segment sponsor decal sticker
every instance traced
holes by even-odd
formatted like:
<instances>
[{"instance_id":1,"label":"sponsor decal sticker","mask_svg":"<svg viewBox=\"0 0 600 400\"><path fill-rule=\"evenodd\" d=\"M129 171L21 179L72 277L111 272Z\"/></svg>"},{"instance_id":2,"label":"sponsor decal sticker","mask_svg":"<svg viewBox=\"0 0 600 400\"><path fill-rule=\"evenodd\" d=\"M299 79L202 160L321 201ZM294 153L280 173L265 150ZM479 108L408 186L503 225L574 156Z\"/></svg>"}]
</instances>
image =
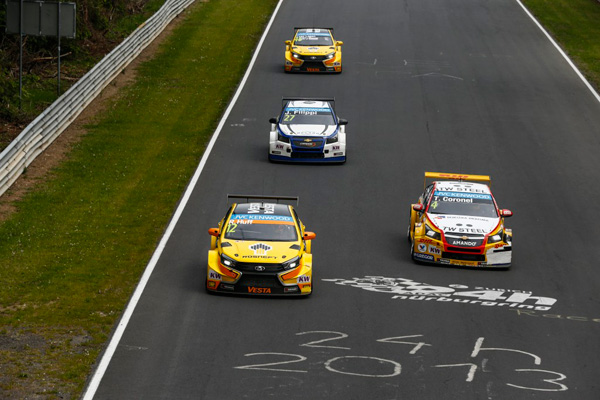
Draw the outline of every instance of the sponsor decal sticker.
<instances>
[{"instance_id":1,"label":"sponsor decal sticker","mask_svg":"<svg viewBox=\"0 0 600 400\"><path fill-rule=\"evenodd\" d=\"M477 246L477 242L464 240L453 239L451 242L452 245L460 246L464 246L471 247Z\"/></svg>"},{"instance_id":2,"label":"sponsor decal sticker","mask_svg":"<svg viewBox=\"0 0 600 400\"><path fill-rule=\"evenodd\" d=\"M271 294L271 288L252 287L248 287L248 291L249 293L260 294Z\"/></svg>"},{"instance_id":3,"label":"sponsor decal sticker","mask_svg":"<svg viewBox=\"0 0 600 400\"><path fill-rule=\"evenodd\" d=\"M236 223L245 223L239 221L274 221L293 222L292 216L276 215L252 214L233 214L230 220ZM251 222L245 222L248 223L253 223Z\"/></svg>"},{"instance_id":4,"label":"sponsor decal sticker","mask_svg":"<svg viewBox=\"0 0 600 400\"><path fill-rule=\"evenodd\" d=\"M297 279L297 283L309 283L310 281L310 276L304 275L299 275Z\"/></svg>"},{"instance_id":5,"label":"sponsor decal sticker","mask_svg":"<svg viewBox=\"0 0 600 400\"><path fill-rule=\"evenodd\" d=\"M216 272L210 269L208 278L214 280L221 280L221 275Z\"/></svg>"},{"instance_id":6,"label":"sponsor decal sticker","mask_svg":"<svg viewBox=\"0 0 600 400\"><path fill-rule=\"evenodd\" d=\"M487 200L491 200L492 198L490 194L474 193L457 192L449 191L435 191L434 194L436 196L454 198L474 199Z\"/></svg>"},{"instance_id":7,"label":"sponsor decal sticker","mask_svg":"<svg viewBox=\"0 0 600 400\"><path fill-rule=\"evenodd\" d=\"M417 247L417 251L420 252L426 252L427 248L427 246L425 244L421 243L419 243Z\"/></svg>"},{"instance_id":8,"label":"sponsor decal sticker","mask_svg":"<svg viewBox=\"0 0 600 400\"><path fill-rule=\"evenodd\" d=\"M432 255L426 254L414 253L413 257L417 259L420 259L430 261L434 261L434 257Z\"/></svg>"},{"instance_id":9,"label":"sponsor decal sticker","mask_svg":"<svg viewBox=\"0 0 600 400\"><path fill-rule=\"evenodd\" d=\"M439 248L435 246L429 245L428 248L428 252L435 255L441 255L441 250Z\"/></svg>"},{"instance_id":10,"label":"sponsor decal sticker","mask_svg":"<svg viewBox=\"0 0 600 400\"><path fill-rule=\"evenodd\" d=\"M272 250L272 247L267 244L263 243L255 243L257 244L250 245L249 248L250 249L254 251L254 255L265 255L268 251Z\"/></svg>"}]
</instances>

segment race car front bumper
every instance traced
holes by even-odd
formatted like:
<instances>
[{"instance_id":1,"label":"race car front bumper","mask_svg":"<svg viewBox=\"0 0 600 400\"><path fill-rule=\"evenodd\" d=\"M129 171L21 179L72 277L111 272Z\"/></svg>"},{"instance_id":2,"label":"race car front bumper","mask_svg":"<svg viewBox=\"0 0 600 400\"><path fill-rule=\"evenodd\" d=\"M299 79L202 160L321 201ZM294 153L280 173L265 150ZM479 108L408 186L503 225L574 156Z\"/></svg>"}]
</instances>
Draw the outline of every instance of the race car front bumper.
<instances>
[{"instance_id":1,"label":"race car front bumper","mask_svg":"<svg viewBox=\"0 0 600 400\"><path fill-rule=\"evenodd\" d=\"M507 268L511 266L512 260L512 243L511 241L485 245L480 251L475 252L474 249L458 249L445 247L443 242L427 237L415 237L412 255L413 260L420 262L436 264L469 267L494 268Z\"/></svg>"},{"instance_id":2,"label":"race car front bumper","mask_svg":"<svg viewBox=\"0 0 600 400\"><path fill-rule=\"evenodd\" d=\"M279 295L304 296L312 294L312 270L311 263L308 258L306 253L299 267L287 271L243 272L223 266L218 260L218 256L211 257L211 253L216 253L216 251L210 251L207 272L206 285L206 289L211 292L243 294L248 295Z\"/></svg>"},{"instance_id":3,"label":"race car front bumper","mask_svg":"<svg viewBox=\"0 0 600 400\"><path fill-rule=\"evenodd\" d=\"M342 71L342 66L341 57L337 56L332 59L322 59L325 57L317 56L301 56L306 59L298 59L291 56L291 54L286 54L284 65L285 72L300 72L323 73L338 73Z\"/></svg>"},{"instance_id":4,"label":"race car front bumper","mask_svg":"<svg viewBox=\"0 0 600 400\"><path fill-rule=\"evenodd\" d=\"M293 140L289 143L277 140L277 134L272 132L269 147L269 160L274 161L299 162L308 163L342 163L346 161L346 148L345 133L339 133L339 141L332 143L325 143L324 139L319 139L324 143L315 148L305 149L294 145Z\"/></svg>"}]
</instances>

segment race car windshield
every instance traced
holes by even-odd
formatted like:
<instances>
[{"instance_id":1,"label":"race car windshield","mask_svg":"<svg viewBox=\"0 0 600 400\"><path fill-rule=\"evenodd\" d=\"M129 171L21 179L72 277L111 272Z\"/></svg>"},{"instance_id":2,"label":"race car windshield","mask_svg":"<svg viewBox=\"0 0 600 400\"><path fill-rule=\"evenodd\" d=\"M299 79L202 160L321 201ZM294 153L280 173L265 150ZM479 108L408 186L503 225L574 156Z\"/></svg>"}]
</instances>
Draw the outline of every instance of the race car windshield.
<instances>
[{"instance_id":1,"label":"race car windshield","mask_svg":"<svg viewBox=\"0 0 600 400\"><path fill-rule=\"evenodd\" d=\"M280 120L280 123L286 125L334 125L335 121L330 109L324 108L293 107L285 108L285 110Z\"/></svg>"},{"instance_id":2,"label":"race car windshield","mask_svg":"<svg viewBox=\"0 0 600 400\"><path fill-rule=\"evenodd\" d=\"M228 223L225 235L225 239L240 240L286 241L296 241L298 237L293 220L291 216L250 214L233 214Z\"/></svg>"},{"instance_id":3,"label":"race car windshield","mask_svg":"<svg viewBox=\"0 0 600 400\"><path fill-rule=\"evenodd\" d=\"M435 191L432 197L429 207L428 212L434 214L445 214L482 217L489 218L494 218L498 217L496 209L490 194L439 191Z\"/></svg>"},{"instance_id":4,"label":"race car windshield","mask_svg":"<svg viewBox=\"0 0 600 400\"><path fill-rule=\"evenodd\" d=\"M332 39L329 33L323 32L318 33L302 32L298 32L294 44L300 46L329 46L333 45Z\"/></svg>"}]
</instances>

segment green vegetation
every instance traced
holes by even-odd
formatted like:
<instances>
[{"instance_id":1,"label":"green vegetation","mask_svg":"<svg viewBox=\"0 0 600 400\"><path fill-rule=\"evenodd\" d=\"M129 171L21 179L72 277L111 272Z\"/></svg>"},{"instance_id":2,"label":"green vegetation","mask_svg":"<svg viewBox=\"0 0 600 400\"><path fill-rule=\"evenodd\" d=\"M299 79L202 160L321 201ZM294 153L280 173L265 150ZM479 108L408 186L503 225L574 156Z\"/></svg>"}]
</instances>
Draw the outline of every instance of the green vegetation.
<instances>
[{"instance_id":1,"label":"green vegetation","mask_svg":"<svg viewBox=\"0 0 600 400\"><path fill-rule=\"evenodd\" d=\"M88 133L51 177L17 204L19 211L0 225L0 282L0 398L42 397L47 398L74 398L80 395L85 381L112 329L122 312L158 242L184 189L195 169L207 143L249 62L253 50L276 4L276 0L213 0L196 4L182 16L186 19L161 47L156 58L140 66L138 81L96 122L88 127Z\"/></svg>"},{"instance_id":2,"label":"green vegetation","mask_svg":"<svg viewBox=\"0 0 600 400\"><path fill-rule=\"evenodd\" d=\"M600 89L600 2L596 0L523 0L524 5L533 13L538 20L555 39L596 89Z\"/></svg>"},{"instance_id":3,"label":"green vegetation","mask_svg":"<svg viewBox=\"0 0 600 400\"><path fill-rule=\"evenodd\" d=\"M0 120L0 124L14 124L21 128L32 120L58 97L57 92L57 38L51 37L24 36L23 44L23 87L22 100L19 102L19 36L15 34L6 34L4 26L0 25ZM73 0L76 4L77 16L76 39L61 38L61 93L63 93L117 44L133 31L136 27L157 11L163 5L164 0ZM0 140L0 150L11 142L13 135L6 136L1 131ZM6 19L4 3L0 7L0 24L4 24Z\"/></svg>"}]
</instances>

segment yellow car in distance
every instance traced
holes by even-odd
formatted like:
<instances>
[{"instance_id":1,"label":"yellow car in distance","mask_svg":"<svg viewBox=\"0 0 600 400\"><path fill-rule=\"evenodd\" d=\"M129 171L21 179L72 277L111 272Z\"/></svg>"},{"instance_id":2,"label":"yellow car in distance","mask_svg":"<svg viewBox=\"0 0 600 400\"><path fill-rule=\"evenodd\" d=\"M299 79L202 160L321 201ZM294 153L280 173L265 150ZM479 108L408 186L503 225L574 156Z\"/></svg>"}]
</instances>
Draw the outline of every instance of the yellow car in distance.
<instances>
[{"instance_id":1,"label":"yellow car in distance","mask_svg":"<svg viewBox=\"0 0 600 400\"><path fill-rule=\"evenodd\" d=\"M312 28L296 27L293 40L286 40L285 61L284 67L286 72L319 72L342 73L342 52L341 47L344 42L335 40L333 34L333 28Z\"/></svg>"},{"instance_id":2,"label":"yellow car in distance","mask_svg":"<svg viewBox=\"0 0 600 400\"><path fill-rule=\"evenodd\" d=\"M229 195L227 199L245 199L243 203L233 203L216 228L210 228L211 242L208 258L206 282L206 290L210 292L231 293L254 295L310 295L313 291L311 241L317 235L306 230L293 207L279 201L298 201L298 197Z\"/></svg>"}]
</instances>

